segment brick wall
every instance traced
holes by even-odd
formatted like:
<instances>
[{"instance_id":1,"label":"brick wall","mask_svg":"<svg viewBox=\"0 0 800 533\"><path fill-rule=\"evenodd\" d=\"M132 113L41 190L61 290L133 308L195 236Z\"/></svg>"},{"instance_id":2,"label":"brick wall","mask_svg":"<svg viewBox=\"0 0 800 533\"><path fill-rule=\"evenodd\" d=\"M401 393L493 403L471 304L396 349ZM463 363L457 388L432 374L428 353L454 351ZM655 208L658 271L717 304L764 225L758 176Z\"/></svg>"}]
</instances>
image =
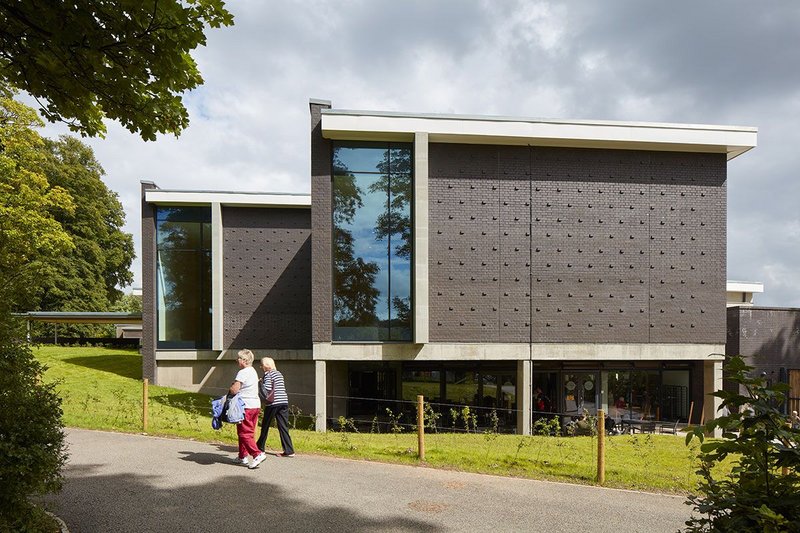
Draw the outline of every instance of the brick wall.
<instances>
[{"instance_id":1,"label":"brick wall","mask_svg":"<svg viewBox=\"0 0 800 533\"><path fill-rule=\"evenodd\" d=\"M755 373L765 372L774 381L778 380L781 367L788 369L800 369L800 309L790 308L746 307L732 307L727 309L728 325L728 338L726 346L726 355L742 355L750 365L755 367Z\"/></svg>"},{"instance_id":2,"label":"brick wall","mask_svg":"<svg viewBox=\"0 0 800 533\"><path fill-rule=\"evenodd\" d=\"M142 274L142 315L143 319L141 347L142 361L142 376L155 384L155 374L156 324L156 246L155 223L155 210L154 206L144 201L145 191L157 188L154 184L147 182L141 182L142 234L142 250L141 254Z\"/></svg>"},{"instance_id":3,"label":"brick wall","mask_svg":"<svg viewBox=\"0 0 800 533\"><path fill-rule=\"evenodd\" d=\"M706 154L605 150L430 144L430 339L434 342L595 342L722 343L725 337L726 161L724 154Z\"/></svg>"},{"instance_id":4,"label":"brick wall","mask_svg":"<svg viewBox=\"0 0 800 533\"><path fill-rule=\"evenodd\" d=\"M224 269L223 275L224 339L223 349L251 348L256 349L307 349L311 347L311 222L309 209L267 208L243 208L223 207Z\"/></svg>"},{"instance_id":5,"label":"brick wall","mask_svg":"<svg viewBox=\"0 0 800 533\"><path fill-rule=\"evenodd\" d=\"M332 259L331 234L332 228L331 191L331 142L322 137L321 126L321 110L331 106L312 102L310 106L311 118L311 166L312 224L313 229L312 244L312 269L311 273L312 291L312 338L314 342L330 342L332 335Z\"/></svg>"}]
</instances>

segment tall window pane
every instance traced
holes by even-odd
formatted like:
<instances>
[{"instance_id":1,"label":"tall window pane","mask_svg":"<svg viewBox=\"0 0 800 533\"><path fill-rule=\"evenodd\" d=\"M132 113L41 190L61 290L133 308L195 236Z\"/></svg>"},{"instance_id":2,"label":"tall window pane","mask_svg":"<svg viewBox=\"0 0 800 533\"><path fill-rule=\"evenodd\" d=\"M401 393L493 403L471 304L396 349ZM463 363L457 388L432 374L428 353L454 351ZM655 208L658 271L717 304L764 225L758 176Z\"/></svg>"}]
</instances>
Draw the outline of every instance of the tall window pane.
<instances>
[{"instance_id":1,"label":"tall window pane","mask_svg":"<svg viewBox=\"0 0 800 533\"><path fill-rule=\"evenodd\" d=\"M210 208L196 207L170 208L158 207L156 214L158 348L211 348L211 291Z\"/></svg>"},{"instance_id":2,"label":"tall window pane","mask_svg":"<svg viewBox=\"0 0 800 533\"><path fill-rule=\"evenodd\" d=\"M411 150L409 145L340 143L333 148L333 226L334 340L369 341L410 341L412 337L411 322L411 229L410 222L411 190Z\"/></svg>"}]
</instances>

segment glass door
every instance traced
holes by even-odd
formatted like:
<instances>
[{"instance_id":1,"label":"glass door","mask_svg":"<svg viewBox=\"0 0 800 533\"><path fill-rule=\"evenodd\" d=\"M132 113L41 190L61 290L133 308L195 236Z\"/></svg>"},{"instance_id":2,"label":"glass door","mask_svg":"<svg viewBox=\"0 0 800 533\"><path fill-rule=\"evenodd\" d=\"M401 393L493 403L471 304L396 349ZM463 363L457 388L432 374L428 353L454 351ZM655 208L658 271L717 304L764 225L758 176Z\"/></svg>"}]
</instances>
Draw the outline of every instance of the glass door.
<instances>
[{"instance_id":1,"label":"glass door","mask_svg":"<svg viewBox=\"0 0 800 533\"><path fill-rule=\"evenodd\" d=\"M562 376L562 392L564 403L564 410L565 414L573 416L581 416L585 409L589 415L595 415L597 411L597 407L598 399L597 374L593 372L564 372Z\"/></svg>"}]
</instances>

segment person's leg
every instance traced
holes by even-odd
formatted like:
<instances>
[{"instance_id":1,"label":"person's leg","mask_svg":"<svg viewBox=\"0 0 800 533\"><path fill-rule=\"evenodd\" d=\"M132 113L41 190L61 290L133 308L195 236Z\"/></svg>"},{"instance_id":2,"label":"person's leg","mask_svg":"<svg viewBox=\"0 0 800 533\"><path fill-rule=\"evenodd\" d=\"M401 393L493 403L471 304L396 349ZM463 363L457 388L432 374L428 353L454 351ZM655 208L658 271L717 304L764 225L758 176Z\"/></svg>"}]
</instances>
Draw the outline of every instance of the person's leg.
<instances>
[{"instance_id":1,"label":"person's leg","mask_svg":"<svg viewBox=\"0 0 800 533\"><path fill-rule=\"evenodd\" d=\"M279 433L284 455L294 455L294 450L292 440L289 433L288 426L288 405L282 405L277 408L276 416L277 426Z\"/></svg>"},{"instance_id":2,"label":"person's leg","mask_svg":"<svg viewBox=\"0 0 800 533\"><path fill-rule=\"evenodd\" d=\"M239 459L245 459L248 455L247 449L244 443L243 424L236 424L236 428L238 440L239 453L238 455Z\"/></svg>"},{"instance_id":3,"label":"person's leg","mask_svg":"<svg viewBox=\"0 0 800 533\"><path fill-rule=\"evenodd\" d=\"M265 407L261 430L260 435L257 442L257 446L259 450L264 451L268 434L269 428L273 419L275 415L275 407L270 406Z\"/></svg>"},{"instance_id":4,"label":"person's leg","mask_svg":"<svg viewBox=\"0 0 800 533\"><path fill-rule=\"evenodd\" d=\"M257 425L260 408L254 408L250 409L245 409L245 418L238 426L237 431L241 442L240 446L243 446L247 454L249 454L254 458L258 456L261 452L256 445L254 438L255 429Z\"/></svg>"}]
</instances>

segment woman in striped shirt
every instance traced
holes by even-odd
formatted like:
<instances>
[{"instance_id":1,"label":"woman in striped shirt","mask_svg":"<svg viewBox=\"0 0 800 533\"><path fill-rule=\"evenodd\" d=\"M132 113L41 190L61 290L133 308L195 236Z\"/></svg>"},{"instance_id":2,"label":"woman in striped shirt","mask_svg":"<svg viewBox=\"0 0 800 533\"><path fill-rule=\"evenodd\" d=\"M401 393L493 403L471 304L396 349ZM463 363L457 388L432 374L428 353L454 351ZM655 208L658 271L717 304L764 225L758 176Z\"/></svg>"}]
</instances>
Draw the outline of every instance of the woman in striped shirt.
<instances>
[{"instance_id":1,"label":"woman in striped shirt","mask_svg":"<svg viewBox=\"0 0 800 533\"><path fill-rule=\"evenodd\" d=\"M294 457L295 455L291 438L288 429L288 396L286 392L283 375L276 368L274 360L269 357L264 357L261 362L264 373L259 389L259 393L265 405L261 432L256 446L262 451L264 451L270 424L275 417L283 451L279 456L288 457Z\"/></svg>"}]
</instances>

